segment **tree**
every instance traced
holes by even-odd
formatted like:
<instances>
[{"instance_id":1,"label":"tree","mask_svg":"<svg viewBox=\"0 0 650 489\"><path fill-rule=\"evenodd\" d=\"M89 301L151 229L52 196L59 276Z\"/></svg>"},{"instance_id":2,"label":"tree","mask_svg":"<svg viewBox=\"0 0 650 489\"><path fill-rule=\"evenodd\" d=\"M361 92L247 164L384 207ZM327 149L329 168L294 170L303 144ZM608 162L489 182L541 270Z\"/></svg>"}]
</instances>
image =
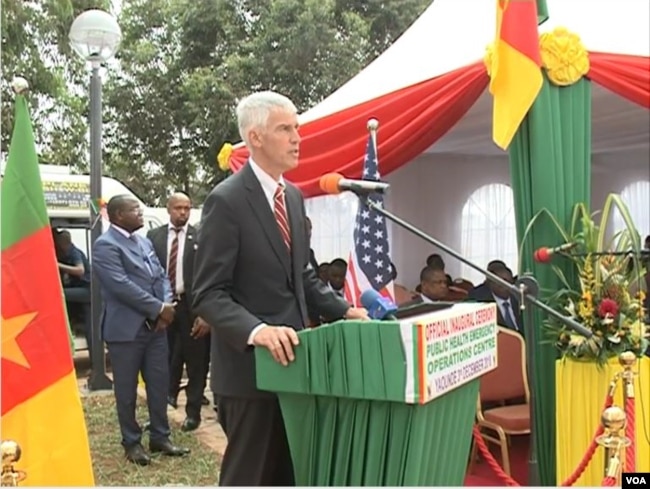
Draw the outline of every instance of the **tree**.
<instances>
[{"instance_id":1,"label":"tree","mask_svg":"<svg viewBox=\"0 0 650 489\"><path fill-rule=\"evenodd\" d=\"M3 68L0 86L2 93L1 120L1 148L3 153L7 152L12 129L14 96L11 89L11 82L15 76L21 76L28 80L30 87L32 110L37 142L42 162L69 166L79 169L87 169L87 118L88 110L86 64L72 52L68 40L69 28L76 15L89 8L109 8L109 0L3 0L1 17L2 45L1 59Z\"/></svg>"},{"instance_id":2,"label":"tree","mask_svg":"<svg viewBox=\"0 0 650 489\"><path fill-rule=\"evenodd\" d=\"M367 46L365 60L368 62L380 55L415 21L432 2L431 0L336 0L336 8L337 17L344 19L349 12L353 12L360 16L368 25L369 33L369 42Z\"/></svg>"},{"instance_id":3,"label":"tree","mask_svg":"<svg viewBox=\"0 0 650 489\"><path fill-rule=\"evenodd\" d=\"M196 0L125 0L118 19L123 31L123 42L104 84L104 172L124 182L150 205L161 204L172 189L182 189L200 202L210 188L228 174L217 169L216 157L223 143L239 141L234 114L235 102L252 90L273 89L289 95L301 111L312 107L344 83L393 42L428 5L428 0ZM7 150L11 129L13 95L9 85L14 76L23 76L30 81L32 110L42 161L87 171L88 149L88 66L69 49L68 31L75 16L89 8L110 9L110 0L4 0L2 11L2 152Z\"/></svg>"}]
</instances>

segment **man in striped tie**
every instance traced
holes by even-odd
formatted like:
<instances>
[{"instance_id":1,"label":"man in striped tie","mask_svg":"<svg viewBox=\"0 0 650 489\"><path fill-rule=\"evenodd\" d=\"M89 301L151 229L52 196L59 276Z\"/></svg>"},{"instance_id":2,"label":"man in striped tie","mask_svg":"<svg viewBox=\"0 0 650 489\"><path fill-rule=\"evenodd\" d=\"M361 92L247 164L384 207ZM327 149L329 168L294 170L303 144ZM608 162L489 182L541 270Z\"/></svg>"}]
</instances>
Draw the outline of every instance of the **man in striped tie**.
<instances>
[{"instance_id":1,"label":"man in striped tie","mask_svg":"<svg viewBox=\"0 0 650 489\"><path fill-rule=\"evenodd\" d=\"M313 267L309 265L310 246L303 197L299 190L284 178L283 173L297 167L300 141L296 108L288 98L273 92L254 93L241 101L237 109L239 131L250 152L250 160L241 170L215 187L205 201L199 233L201 244L196 255L194 290L195 311L212 326L212 363L211 388L217 396L219 421L228 439L220 474L220 485L271 486L294 485L293 470L280 408L275 394L257 390L253 347L267 348L276 360L285 365L294 360L294 348L299 347L296 332L308 326L308 309L312 309L328 320L336 318L367 319L366 310L352 308L319 280Z\"/></svg>"},{"instance_id":2,"label":"man in striped tie","mask_svg":"<svg viewBox=\"0 0 650 489\"><path fill-rule=\"evenodd\" d=\"M168 337L170 348L170 376L168 398L168 403L176 408L184 365L188 379L185 387L186 401L186 418L181 427L183 431L194 431L201 423L201 409L206 382L209 359L209 327L205 321L193 313L191 304L194 258L198 243L196 229L189 222L191 210L191 199L183 192L175 192L169 199L167 205L169 221L166 225L150 230L147 236L153 244L155 251L167 274L176 305L176 314L173 322L168 329Z\"/></svg>"}]
</instances>

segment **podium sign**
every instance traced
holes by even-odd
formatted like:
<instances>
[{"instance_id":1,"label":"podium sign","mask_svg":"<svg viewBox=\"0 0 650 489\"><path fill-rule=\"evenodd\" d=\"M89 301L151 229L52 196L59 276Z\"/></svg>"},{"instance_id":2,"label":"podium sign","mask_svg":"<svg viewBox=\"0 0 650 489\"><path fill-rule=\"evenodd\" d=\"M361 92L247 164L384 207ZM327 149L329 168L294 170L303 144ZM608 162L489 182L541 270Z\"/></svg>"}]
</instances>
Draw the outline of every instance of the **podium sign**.
<instances>
[{"instance_id":1,"label":"podium sign","mask_svg":"<svg viewBox=\"0 0 650 489\"><path fill-rule=\"evenodd\" d=\"M407 365L405 402L424 404L496 368L497 364L497 342L496 304L478 304L460 303L449 309L402 321L400 325Z\"/></svg>"}]
</instances>

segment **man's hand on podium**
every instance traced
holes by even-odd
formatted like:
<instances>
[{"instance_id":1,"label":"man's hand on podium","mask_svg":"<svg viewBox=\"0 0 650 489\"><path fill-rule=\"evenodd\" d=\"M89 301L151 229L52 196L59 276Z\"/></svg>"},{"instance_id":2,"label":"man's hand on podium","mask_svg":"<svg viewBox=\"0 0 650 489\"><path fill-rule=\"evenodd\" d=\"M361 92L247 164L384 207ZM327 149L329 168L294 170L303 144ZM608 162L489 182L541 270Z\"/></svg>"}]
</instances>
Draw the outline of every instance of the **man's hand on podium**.
<instances>
[{"instance_id":1,"label":"man's hand on podium","mask_svg":"<svg viewBox=\"0 0 650 489\"><path fill-rule=\"evenodd\" d=\"M276 361L284 366L286 366L295 359L293 347L299 345L299 339L296 332L293 328L282 326L267 326L261 328L254 336L252 340L253 344L258 347L264 347L268 349Z\"/></svg>"},{"instance_id":2,"label":"man's hand on podium","mask_svg":"<svg viewBox=\"0 0 650 489\"><path fill-rule=\"evenodd\" d=\"M352 320L369 320L370 318L368 312L365 308L356 308L352 307L348 309L345 315L345 319Z\"/></svg>"}]
</instances>

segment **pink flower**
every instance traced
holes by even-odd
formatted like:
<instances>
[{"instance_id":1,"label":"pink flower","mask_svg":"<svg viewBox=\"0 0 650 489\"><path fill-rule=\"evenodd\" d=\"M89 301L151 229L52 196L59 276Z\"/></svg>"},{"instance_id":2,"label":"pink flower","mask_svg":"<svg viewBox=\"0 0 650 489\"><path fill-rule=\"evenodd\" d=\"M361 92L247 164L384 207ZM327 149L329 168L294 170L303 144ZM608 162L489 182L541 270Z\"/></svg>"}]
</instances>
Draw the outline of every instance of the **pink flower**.
<instances>
[{"instance_id":1,"label":"pink flower","mask_svg":"<svg viewBox=\"0 0 650 489\"><path fill-rule=\"evenodd\" d=\"M612 318L616 316L619 310L619 306L615 300L606 298L601 301L601 302L598 308L598 313L601 318Z\"/></svg>"}]
</instances>

